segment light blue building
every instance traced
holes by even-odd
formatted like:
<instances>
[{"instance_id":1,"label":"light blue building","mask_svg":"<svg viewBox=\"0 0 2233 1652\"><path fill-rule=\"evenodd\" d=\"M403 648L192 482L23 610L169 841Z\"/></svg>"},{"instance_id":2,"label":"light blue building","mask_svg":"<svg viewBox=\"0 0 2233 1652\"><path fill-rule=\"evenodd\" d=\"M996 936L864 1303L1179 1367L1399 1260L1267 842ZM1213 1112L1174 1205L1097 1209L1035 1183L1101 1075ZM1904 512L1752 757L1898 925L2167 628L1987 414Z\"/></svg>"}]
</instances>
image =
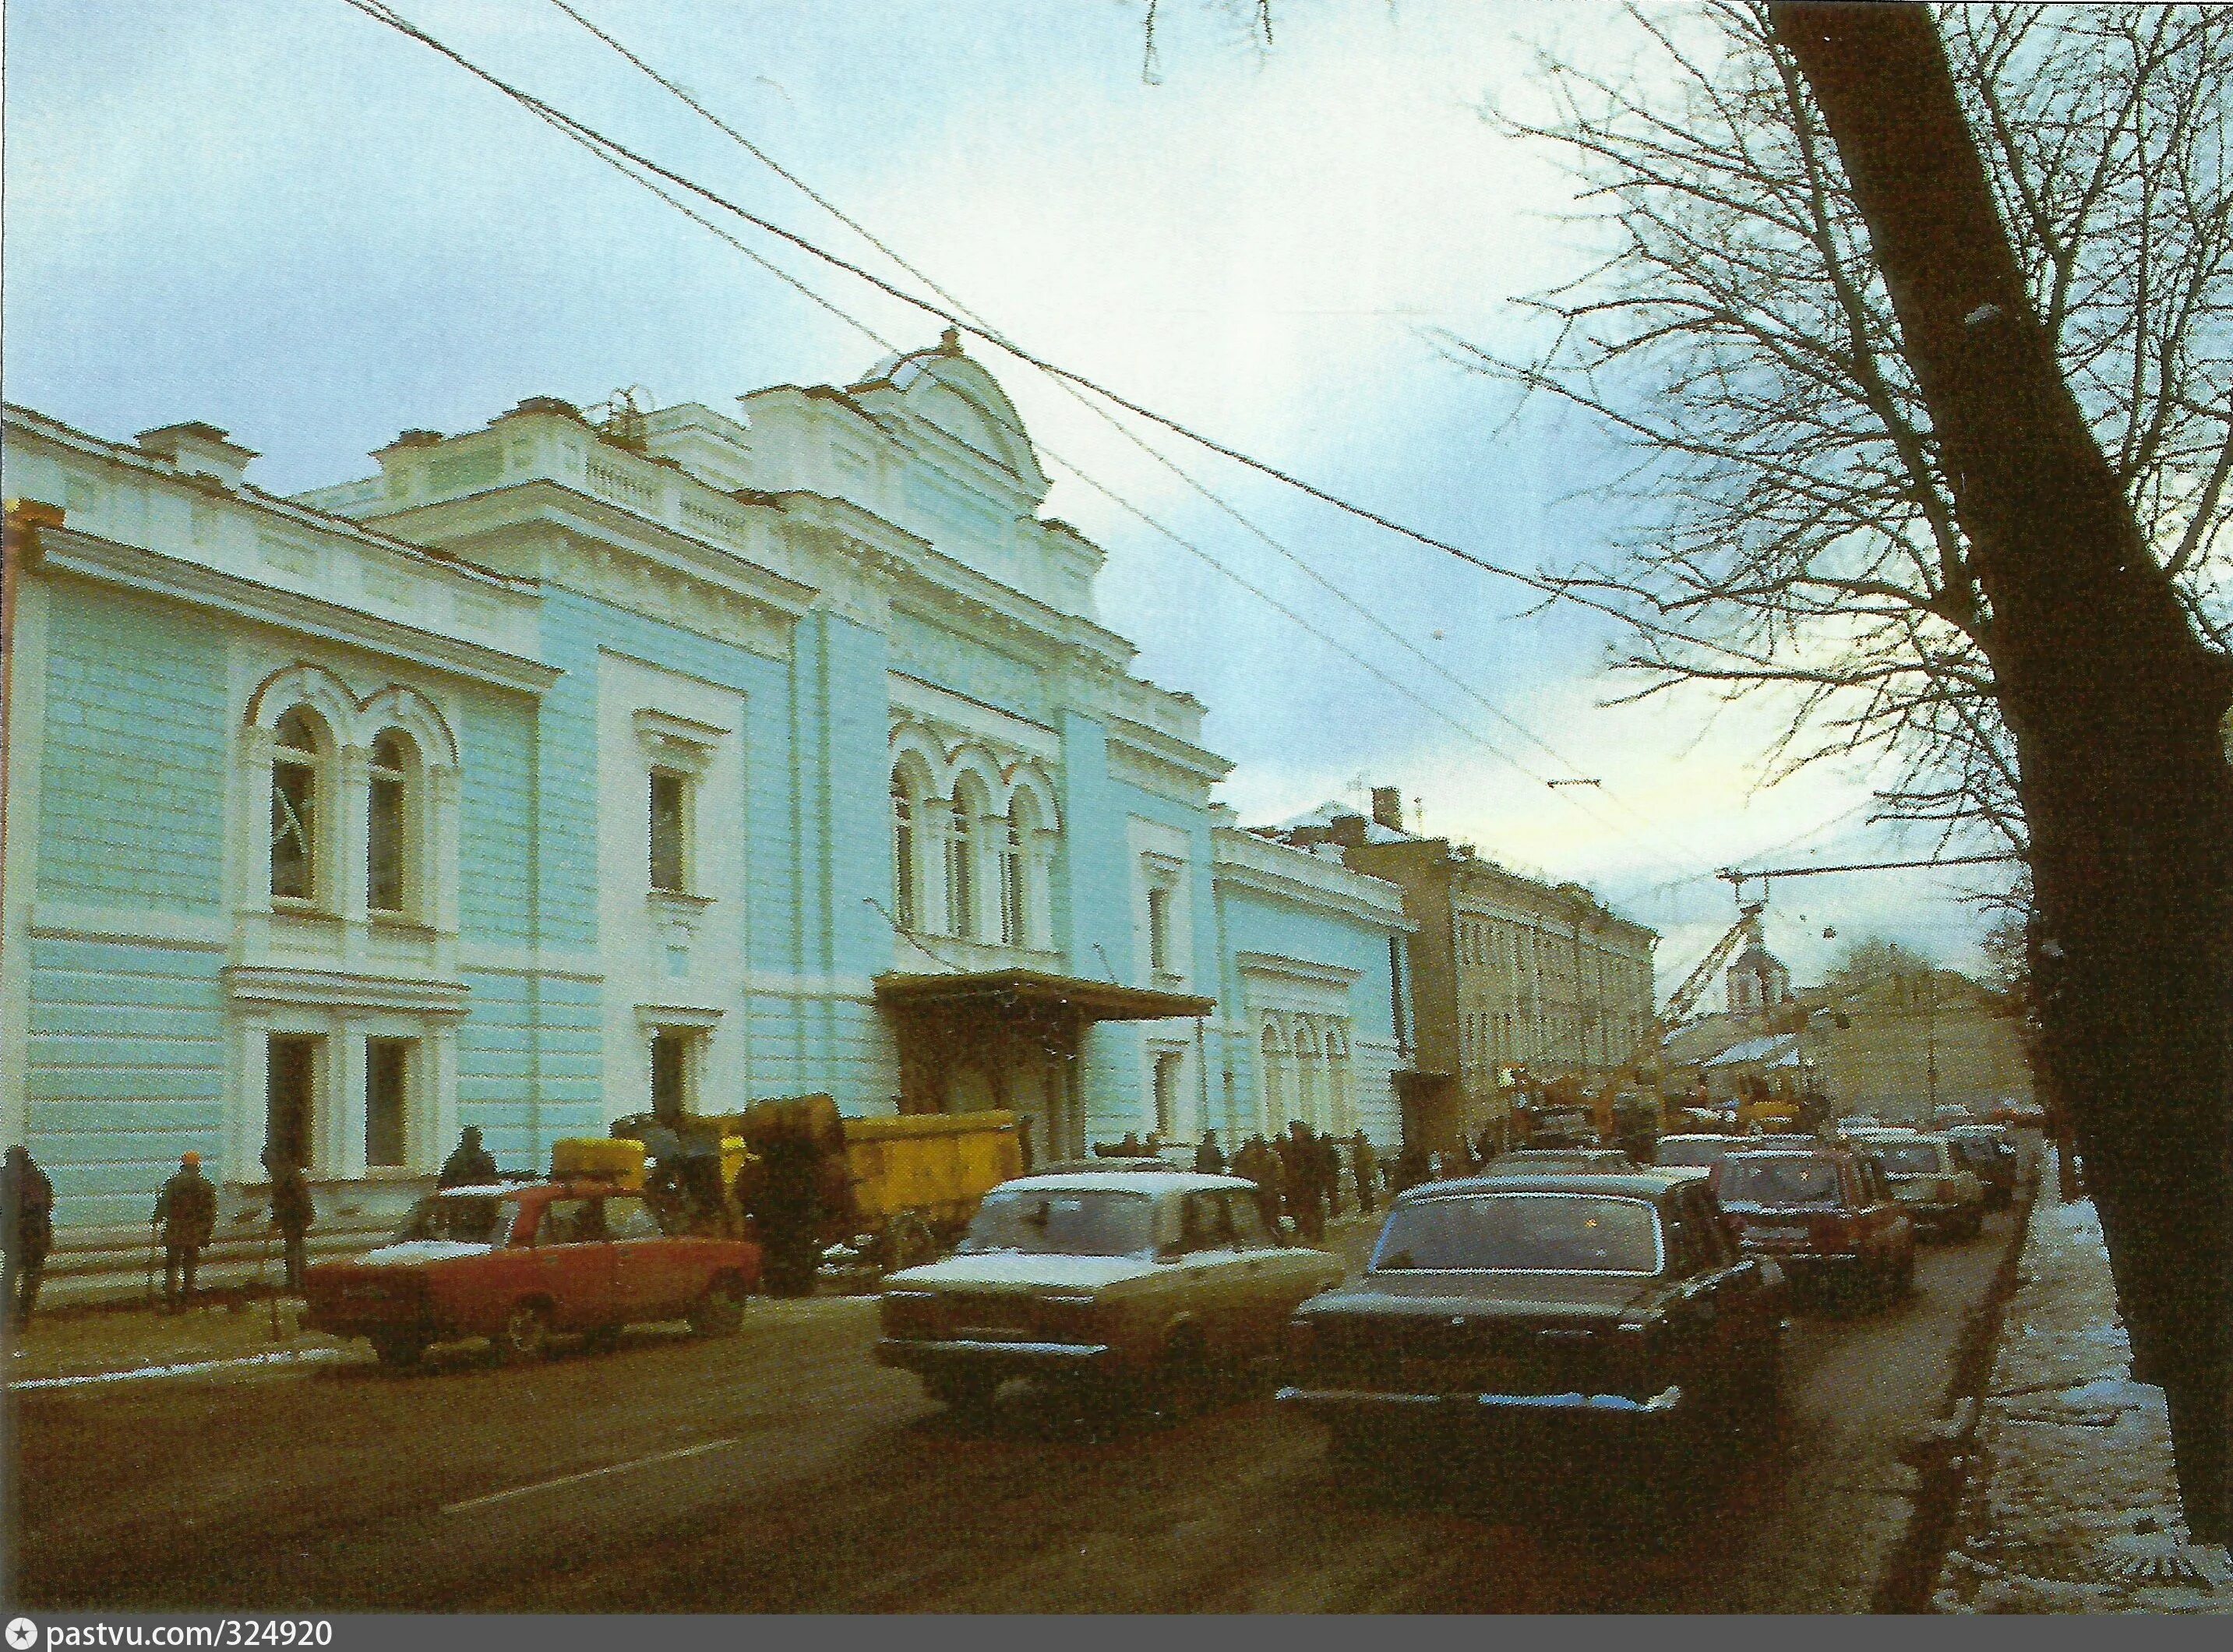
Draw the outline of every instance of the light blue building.
<instances>
[{"instance_id":1,"label":"light blue building","mask_svg":"<svg viewBox=\"0 0 2233 1652\"><path fill-rule=\"evenodd\" d=\"M752 1098L829 1091L849 1114L1003 1104L1024 1114L1041 1157L1124 1133L1270 1129L1291 1115L1392 1140L1404 1030L1390 943L1407 928L1393 887L1221 823L1209 793L1230 766L1201 744L1201 705L1131 674L1135 649L1094 617L1100 549L1038 512L1048 486L1008 398L950 337L839 388L776 386L743 397L732 415L692 405L589 419L563 402L534 397L470 433L406 432L376 454L378 474L289 500L246 480L251 453L208 425L175 425L118 445L8 408L6 494L62 513L24 537L12 632L0 1020L0 1136L25 1141L55 1179L64 1249L122 1250L141 1239L151 1193L182 1150L197 1149L226 1192L227 1221L252 1219L270 1150L306 1160L330 1227L383 1221L472 1122L509 1169L627 1112L726 1110Z\"/></svg>"}]
</instances>

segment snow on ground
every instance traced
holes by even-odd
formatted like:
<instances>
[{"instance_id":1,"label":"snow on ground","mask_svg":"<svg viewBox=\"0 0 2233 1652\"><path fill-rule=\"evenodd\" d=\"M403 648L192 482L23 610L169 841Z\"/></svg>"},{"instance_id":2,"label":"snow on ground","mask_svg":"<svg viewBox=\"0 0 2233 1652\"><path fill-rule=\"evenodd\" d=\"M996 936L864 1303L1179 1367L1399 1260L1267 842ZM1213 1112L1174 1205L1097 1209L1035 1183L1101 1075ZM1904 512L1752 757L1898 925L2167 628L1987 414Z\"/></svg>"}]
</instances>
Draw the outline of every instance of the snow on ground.
<instances>
[{"instance_id":1,"label":"snow on ground","mask_svg":"<svg viewBox=\"0 0 2233 1652\"><path fill-rule=\"evenodd\" d=\"M1963 1537L1942 1570L1933 1604L1948 1612L2233 1612L2233 1569L2224 1548L2192 1545L2180 1518L2163 1393L2129 1378L2129 1341L2119 1321L2098 1217L2091 1203L2054 1204L2055 1172L2050 1155L2040 1169L2040 1197L2020 1263L2020 1286L2010 1301L1978 1437L1982 1464L1972 1478L1963 1516Z\"/></svg>"}]
</instances>

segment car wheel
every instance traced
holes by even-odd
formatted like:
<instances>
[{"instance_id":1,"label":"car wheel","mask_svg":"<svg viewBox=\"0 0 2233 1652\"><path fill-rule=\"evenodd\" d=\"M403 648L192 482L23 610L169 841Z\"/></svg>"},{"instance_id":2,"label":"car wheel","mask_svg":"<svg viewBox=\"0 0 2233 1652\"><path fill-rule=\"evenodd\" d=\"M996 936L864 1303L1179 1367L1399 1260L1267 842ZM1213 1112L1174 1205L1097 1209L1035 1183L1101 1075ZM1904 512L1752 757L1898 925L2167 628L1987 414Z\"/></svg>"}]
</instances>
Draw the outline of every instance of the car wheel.
<instances>
[{"instance_id":1,"label":"car wheel","mask_svg":"<svg viewBox=\"0 0 2233 1652\"><path fill-rule=\"evenodd\" d=\"M384 1336L374 1340L373 1346L375 1357L381 1365L398 1368L406 1368L418 1365L426 1345L415 1336Z\"/></svg>"},{"instance_id":2,"label":"car wheel","mask_svg":"<svg viewBox=\"0 0 2233 1652\"><path fill-rule=\"evenodd\" d=\"M700 1337L729 1335L738 1331L743 1323L745 1309L740 1290L733 1278L725 1277L713 1281L689 1312L688 1320L692 1331Z\"/></svg>"},{"instance_id":3,"label":"car wheel","mask_svg":"<svg viewBox=\"0 0 2233 1652\"><path fill-rule=\"evenodd\" d=\"M499 1334L493 1340L498 1361L509 1365L529 1365L547 1357L550 1350L550 1326L548 1309L537 1303L523 1302L514 1306Z\"/></svg>"}]
</instances>

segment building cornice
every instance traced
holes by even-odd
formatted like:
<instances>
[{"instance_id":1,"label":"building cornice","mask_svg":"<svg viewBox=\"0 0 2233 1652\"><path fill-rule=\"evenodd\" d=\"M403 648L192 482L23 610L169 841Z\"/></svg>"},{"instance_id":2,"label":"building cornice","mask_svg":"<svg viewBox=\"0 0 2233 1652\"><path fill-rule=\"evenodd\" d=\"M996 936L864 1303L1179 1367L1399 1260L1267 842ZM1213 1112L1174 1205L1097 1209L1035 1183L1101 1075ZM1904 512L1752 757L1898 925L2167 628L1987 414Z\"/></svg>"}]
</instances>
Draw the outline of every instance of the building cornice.
<instances>
[{"instance_id":1,"label":"building cornice","mask_svg":"<svg viewBox=\"0 0 2233 1652\"><path fill-rule=\"evenodd\" d=\"M463 1016L468 1013L470 989L462 981L385 976L297 967L234 964L223 971L228 996L238 1001L318 1008Z\"/></svg>"},{"instance_id":2,"label":"building cornice","mask_svg":"<svg viewBox=\"0 0 2233 1652\"><path fill-rule=\"evenodd\" d=\"M486 646L413 627L324 599L253 582L199 564L64 529L42 532L42 568L158 594L189 604L368 650L446 673L538 696L563 675L553 667Z\"/></svg>"}]
</instances>

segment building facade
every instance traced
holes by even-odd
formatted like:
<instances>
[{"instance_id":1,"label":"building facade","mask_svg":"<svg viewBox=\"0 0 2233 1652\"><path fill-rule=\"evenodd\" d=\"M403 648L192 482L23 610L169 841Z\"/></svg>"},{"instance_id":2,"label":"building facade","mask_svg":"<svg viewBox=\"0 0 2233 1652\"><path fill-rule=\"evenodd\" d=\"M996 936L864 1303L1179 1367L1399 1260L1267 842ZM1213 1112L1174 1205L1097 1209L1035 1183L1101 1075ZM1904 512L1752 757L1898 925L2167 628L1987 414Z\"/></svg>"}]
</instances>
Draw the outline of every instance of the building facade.
<instances>
[{"instance_id":1,"label":"building facade","mask_svg":"<svg viewBox=\"0 0 2233 1652\"><path fill-rule=\"evenodd\" d=\"M1444 839L1422 839L1403 831L1397 790L1378 787L1370 819L1332 803L1274 830L1288 842L1338 845L1350 867L1399 886L1413 929L1406 946L1409 992L1416 1017L1416 1068L1429 1077L1417 1084L1412 1106L1418 1138L1434 1147L1450 1144L1457 1134L1508 1133L1514 1100L1522 1081L1570 1077L1593 1089L1635 1059L1653 1023L1655 931L1616 915L1579 885L1550 885L1517 874Z\"/></svg>"},{"instance_id":2,"label":"building facade","mask_svg":"<svg viewBox=\"0 0 2233 1652\"><path fill-rule=\"evenodd\" d=\"M0 1037L0 1131L50 1166L64 1227L134 1235L166 1167L195 1148L229 1192L251 1196L271 1152L308 1164L325 1210L387 1210L475 1123L507 1170L544 1163L550 1143L635 1112L726 1111L754 1098L828 1091L848 1114L1005 1105L1024 1114L1040 1154L1154 1126L1182 1097L1223 1099L1208 1032L1226 984L1210 789L1230 767L1201 743L1201 705L1132 675L1133 647L1094 617L1101 550L1038 511L1048 486L1007 397L950 336L841 388L778 386L743 397L733 416L693 405L590 420L563 402L533 397L471 433L403 432L365 480L283 500L246 480L253 454L206 425L173 426L120 445L9 408L7 495L44 506L50 524L23 537L12 632ZM1355 914L1322 906L1320 935L1289 937L1294 957L1351 970ZM1352 1084L1386 1041L1375 1009L1360 1017ZM1357 968L1361 998L1389 990Z\"/></svg>"}]
</instances>

